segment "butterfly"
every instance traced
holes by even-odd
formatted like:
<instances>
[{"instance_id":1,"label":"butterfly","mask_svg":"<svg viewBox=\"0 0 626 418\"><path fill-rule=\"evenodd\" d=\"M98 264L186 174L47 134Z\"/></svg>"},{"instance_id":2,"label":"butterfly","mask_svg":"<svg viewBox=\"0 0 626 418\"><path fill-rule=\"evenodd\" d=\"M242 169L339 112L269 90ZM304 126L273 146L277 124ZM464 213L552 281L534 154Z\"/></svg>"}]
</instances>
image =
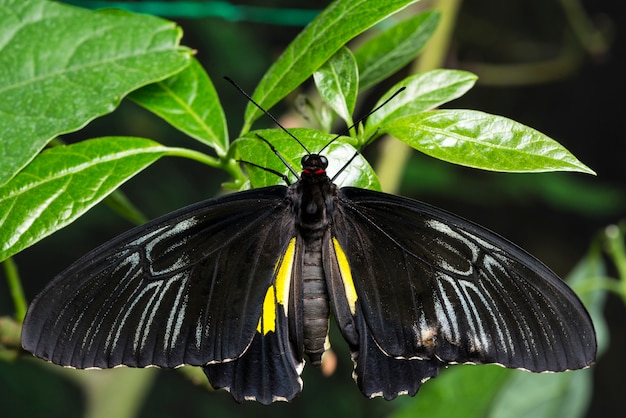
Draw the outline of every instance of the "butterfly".
<instances>
[{"instance_id":1,"label":"butterfly","mask_svg":"<svg viewBox=\"0 0 626 418\"><path fill-rule=\"evenodd\" d=\"M329 318L333 317L351 350L356 383L365 396L392 399L401 394L415 395L423 382L438 375L440 369L457 363L494 364L536 372L580 369L593 364L597 348L594 328L588 312L574 292L544 264L509 241L479 225L431 205L411 199L355 187L338 187L327 172L328 159L319 153L306 153L301 161L302 170L293 184L266 187L230 194L188 206L133 229L88 253L55 277L31 303L23 325L22 344L25 349L52 363L78 368L201 366L213 387L227 389L237 401L254 400L264 404L292 400L302 389L301 373L306 359L318 365L328 347Z\"/></svg>"}]
</instances>

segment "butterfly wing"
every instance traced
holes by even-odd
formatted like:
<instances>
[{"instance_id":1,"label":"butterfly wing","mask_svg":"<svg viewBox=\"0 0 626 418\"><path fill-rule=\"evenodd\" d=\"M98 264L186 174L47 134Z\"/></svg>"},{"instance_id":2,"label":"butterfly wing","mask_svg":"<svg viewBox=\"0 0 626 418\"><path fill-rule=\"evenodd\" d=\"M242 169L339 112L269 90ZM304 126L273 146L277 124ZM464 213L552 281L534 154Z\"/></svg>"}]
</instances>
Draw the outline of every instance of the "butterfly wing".
<instances>
[{"instance_id":1,"label":"butterfly wing","mask_svg":"<svg viewBox=\"0 0 626 418\"><path fill-rule=\"evenodd\" d=\"M201 365L231 361L240 357L249 348L256 333L264 298L275 277L275 266L294 234L293 223L285 214L288 209L285 201L286 187L279 186L229 195L187 207L132 230L103 245L82 258L56 277L31 304L23 326L22 345L37 356L57 364L82 368L106 368L122 365L141 367L152 365L174 367L184 364Z\"/></svg>"},{"instance_id":2,"label":"butterfly wing","mask_svg":"<svg viewBox=\"0 0 626 418\"><path fill-rule=\"evenodd\" d=\"M302 316L297 314L301 309L300 281L303 252L304 248L294 235L280 256L275 266L275 272L272 284L267 290L263 303L263 311L258 321L257 330L249 347L243 355L235 361L211 364L204 367L204 371L213 386L227 389L238 403L244 400L255 400L266 405L276 401L290 401L302 390L302 381L300 375L304 366L302 355L303 348L299 337L302 327Z\"/></svg>"},{"instance_id":3,"label":"butterfly wing","mask_svg":"<svg viewBox=\"0 0 626 418\"><path fill-rule=\"evenodd\" d=\"M508 241L480 226L437 208L409 199L357 188L342 188L339 195L340 203L334 218L333 232L349 263L357 299L353 322L359 330L361 347L357 357L357 381L367 378L358 372L367 368L359 362L366 356L374 359L375 347L386 356L395 360L410 359L429 362L416 372L426 379L435 375L439 366L456 363L496 363L508 367L539 371L560 371L585 367L594 361L596 349L595 332L589 315L576 295L563 281L539 261ZM392 377L378 379L373 373L368 373L373 382L361 382L361 389L369 396L383 394L382 387L390 387L384 397L393 397L399 393L414 393L417 389L406 383L389 381ZM389 363L387 369L398 366Z\"/></svg>"}]
</instances>

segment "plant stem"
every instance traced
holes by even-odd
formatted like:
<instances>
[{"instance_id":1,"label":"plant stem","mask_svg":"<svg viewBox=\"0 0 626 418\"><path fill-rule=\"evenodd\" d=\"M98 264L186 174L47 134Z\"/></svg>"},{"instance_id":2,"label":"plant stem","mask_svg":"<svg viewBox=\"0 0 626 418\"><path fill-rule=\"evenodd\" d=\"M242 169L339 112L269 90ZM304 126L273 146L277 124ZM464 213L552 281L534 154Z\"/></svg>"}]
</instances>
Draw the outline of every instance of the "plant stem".
<instances>
[{"instance_id":1,"label":"plant stem","mask_svg":"<svg viewBox=\"0 0 626 418\"><path fill-rule=\"evenodd\" d=\"M15 307L15 319L21 323L26 315L27 308L27 304L21 283L17 266L12 257L10 257L3 262L4 270L7 278L8 284Z\"/></svg>"},{"instance_id":2,"label":"plant stem","mask_svg":"<svg viewBox=\"0 0 626 418\"><path fill-rule=\"evenodd\" d=\"M412 69L412 73L422 72L439 68L443 66L447 54L454 29L459 8L462 0L436 0L432 8L440 10L442 18L436 31ZM383 190L389 193L396 193L399 188L404 170L410 156L411 148L402 142L388 136L383 139L380 157L375 170L381 183Z\"/></svg>"},{"instance_id":3,"label":"plant stem","mask_svg":"<svg viewBox=\"0 0 626 418\"><path fill-rule=\"evenodd\" d=\"M625 239L623 229L616 225L610 225L605 230L605 234L607 241L607 249L608 253L615 265L618 273L620 286L620 295L625 304L626 302L626 247L623 240Z\"/></svg>"},{"instance_id":4,"label":"plant stem","mask_svg":"<svg viewBox=\"0 0 626 418\"><path fill-rule=\"evenodd\" d=\"M203 164L226 171L233 179L235 184L239 185L246 181L246 177L236 161L231 157L227 156L223 159L218 159L197 151L185 148L168 148L167 151L168 155L182 157L194 160Z\"/></svg>"}]
</instances>

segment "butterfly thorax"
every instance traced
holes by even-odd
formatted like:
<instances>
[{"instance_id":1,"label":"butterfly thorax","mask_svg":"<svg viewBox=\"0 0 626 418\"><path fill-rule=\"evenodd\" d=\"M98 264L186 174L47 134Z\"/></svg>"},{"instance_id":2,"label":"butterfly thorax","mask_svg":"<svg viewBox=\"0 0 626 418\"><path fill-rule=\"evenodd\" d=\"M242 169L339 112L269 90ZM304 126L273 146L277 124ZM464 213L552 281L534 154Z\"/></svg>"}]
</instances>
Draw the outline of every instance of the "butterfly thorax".
<instances>
[{"instance_id":1,"label":"butterfly thorax","mask_svg":"<svg viewBox=\"0 0 626 418\"><path fill-rule=\"evenodd\" d=\"M331 222L338 190L326 173L328 162L326 158L317 154L310 154L304 156L302 160L302 168L301 179L290 187L290 195L292 203L292 208L296 221L297 225L305 235L312 231L325 230Z\"/></svg>"}]
</instances>

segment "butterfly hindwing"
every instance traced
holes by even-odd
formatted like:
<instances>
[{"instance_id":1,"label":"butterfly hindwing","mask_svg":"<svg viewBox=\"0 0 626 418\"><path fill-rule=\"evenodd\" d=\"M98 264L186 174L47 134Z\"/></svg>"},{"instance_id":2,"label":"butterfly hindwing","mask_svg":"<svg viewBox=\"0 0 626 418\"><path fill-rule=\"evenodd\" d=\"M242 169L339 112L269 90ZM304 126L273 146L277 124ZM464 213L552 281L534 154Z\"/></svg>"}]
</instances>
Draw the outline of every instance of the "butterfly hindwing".
<instances>
[{"instance_id":1,"label":"butterfly hindwing","mask_svg":"<svg viewBox=\"0 0 626 418\"><path fill-rule=\"evenodd\" d=\"M363 393L370 398L381 396L388 400L404 394L414 396L425 381L438 375L440 368L444 367L445 363L435 357L422 360L415 359L411 360L394 358L384 354L373 339L371 331L366 328L367 326L362 315L356 315L356 321L359 331L360 340L358 350L353 351L352 357L355 364L354 375L357 384Z\"/></svg>"},{"instance_id":2,"label":"butterfly hindwing","mask_svg":"<svg viewBox=\"0 0 626 418\"><path fill-rule=\"evenodd\" d=\"M22 339L24 348L45 359L58 364L80 368L105 368L121 365L144 367L150 365L173 367L183 364L202 365L236 359L250 346L258 324L264 297L273 280L277 260L293 234L293 224L285 213L288 209L284 201L286 187L278 186L230 195L187 207L132 230L86 255L54 279L32 303L25 321Z\"/></svg>"},{"instance_id":3,"label":"butterfly hindwing","mask_svg":"<svg viewBox=\"0 0 626 418\"><path fill-rule=\"evenodd\" d=\"M204 371L213 387L227 389L236 401L254 400L264 404L269 404L277 400L288 401L294 398L302 389L302 381L300 377L304 364L302 357L302 348L298 346L297 339L293 338L294 333L289 328L301 328L301 316L293 319L291 312L294 308L293 298L294 290L297 286L297 271L303 248L297 244L294 236L281 251L281 255L276 263L271 286L267 289L263 303L263 307L253 340L242 356L233 361L206 365ZM291 320L297 321L290 325Z\"/></svg>"},{"instance_id":4,"label":"butterfly hindwing","mask_svg":"<svg viewBox=\"0 0 626 418\"><path fill-rule=\"evenodd\" d=\"M360 333L368 333L382 353L391 358L441 361L440 365L459 363L497 363L508 367L539 371L559 371L585 367L593 362L596 348L595 334L588 314L574 293L553 273L536 259L514 245L484 228L442 210L413 200L362 189L342 188L339 195L339 204L334 217L333 233L347 257L357 297L356 322L365 321L358 326ZM361 335L360 349L372 359L371 344ZM436 364L424 368L425 376L434 375ZM366 370L372 366L360 364L358 355L356 371ZM367 392L375 392L371 384Z\"/></svg>"},{"instance_id":5,"label":"butterfly hindwing","mask_svg":"<svg viewBox=\"0 0 626 418\"><path fill-rule=\"evenodd\" d=\"M373 334L365 319L355 284L359 277L353 278L351 265L359 259L352 257L350 261L339 241L329 233L324 237L323 254L323 261L329 295L337 323L352 352L352 359L355 364L354 377L361 391L368 397L383 396L387 401L402 394L415 395L423 382L437 375L440 369L445 363L436 358L425 360L394 358L383 352L373 338ZM380 315L385 315L384 306L381 306Z\"/></svg>"}]
</instances>

